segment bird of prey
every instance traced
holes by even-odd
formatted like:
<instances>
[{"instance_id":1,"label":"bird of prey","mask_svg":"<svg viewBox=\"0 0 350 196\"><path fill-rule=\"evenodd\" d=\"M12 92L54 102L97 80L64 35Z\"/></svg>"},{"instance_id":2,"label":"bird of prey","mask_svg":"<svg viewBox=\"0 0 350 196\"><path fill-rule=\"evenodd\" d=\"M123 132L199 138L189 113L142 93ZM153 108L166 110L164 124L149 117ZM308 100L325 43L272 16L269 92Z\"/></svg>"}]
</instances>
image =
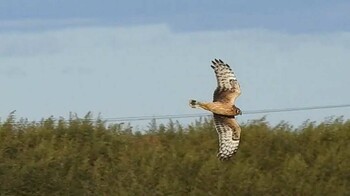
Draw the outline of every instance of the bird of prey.
<instances>
[{"instance_id":1,"label":"bird of prey","mask_svg":"<svg viewBox=\"0 0 350 196\"><path fill-rule=\"evenodd\" d=\"M209 111L213 113L215 128L218 134L219 140L219 148L217 156L221 160L227 160L233 156L237 152L240 140L240 135L241 129L235 118L235 116L242 114L241 110L235 106L235 102L237 98L241 93L240 86L234 73L228 64L226 64L221 60L214 59L211 66L214 70L217 80L217 87L215 91L214 90L213 102L200 102L196 100L190 100L189 104L193 108L201 108Z\"/></svg>"}]
</instances>

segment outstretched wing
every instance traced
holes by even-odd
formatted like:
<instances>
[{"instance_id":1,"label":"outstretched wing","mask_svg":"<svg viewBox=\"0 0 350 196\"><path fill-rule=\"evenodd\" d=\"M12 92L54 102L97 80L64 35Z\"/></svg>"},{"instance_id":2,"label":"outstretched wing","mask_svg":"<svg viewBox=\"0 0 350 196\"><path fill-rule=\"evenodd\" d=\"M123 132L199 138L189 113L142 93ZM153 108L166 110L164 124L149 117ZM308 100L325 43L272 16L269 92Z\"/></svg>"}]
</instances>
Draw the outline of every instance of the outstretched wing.
<instances>
[{"instance_id":1,"label":"outstretched wing","mask_svg":"<svg viewBox=\"0 0 350 196\"><path fill-rule=\"evenodd\" d=\"M216 59L212 61L213 65L211 65L215 72L217 80L217 85L218 85L214 93L214 101L228 102L234 105L236 99L241 93L240 86L234 73L228 64L225 64L222 60L218 60Z\"/></svg>"},{"instance_id":2,"label":"outstretched wing","mask_svg":"<svg viewBox=\"0 0 350 196\"><path fill-rule=\"evenodd\" d=\"M233 156L236 152L237 152L240 140L240 135L241 129L239 125L234 117L228 117L220 115L214 114L214 121L216 130L218 134L219 140L219 148L218 155L217 155L220 160L226 160Z\"/></svg>"}]
</instances>

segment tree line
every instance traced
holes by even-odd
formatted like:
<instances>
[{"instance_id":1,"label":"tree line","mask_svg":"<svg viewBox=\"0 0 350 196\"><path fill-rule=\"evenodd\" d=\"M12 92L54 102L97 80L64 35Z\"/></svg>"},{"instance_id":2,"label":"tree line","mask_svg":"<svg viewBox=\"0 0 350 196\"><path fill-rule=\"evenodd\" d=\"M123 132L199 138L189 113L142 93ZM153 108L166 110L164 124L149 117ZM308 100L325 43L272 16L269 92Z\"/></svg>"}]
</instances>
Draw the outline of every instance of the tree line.
<instances>
[{"instance_id":1,"label":"tree line","mask_svg":"<svg viewBox=\"0 0 350 196\"><path fill-rule=\"evenodd\" d=\"M229 161L219 161L216 157L218 142L212 120L206 118L198 120L185 127L178 123L170 120L167 124L158 124L154 119L144 131L133 131L131 127L107 123L101 120L91 120L92 116L88 114L83 119L75 118L54 120L50 118L37 122L28 122L24 120L16 120L14 116L9 116L5 122L0 123L0 195L350 195L350 121L337 118L326 120L322 123L306 122L296 128L284 122L272 127L265 119L258 119L242 125L241 143L238 153Z\"/></svg>"}]
</instances>

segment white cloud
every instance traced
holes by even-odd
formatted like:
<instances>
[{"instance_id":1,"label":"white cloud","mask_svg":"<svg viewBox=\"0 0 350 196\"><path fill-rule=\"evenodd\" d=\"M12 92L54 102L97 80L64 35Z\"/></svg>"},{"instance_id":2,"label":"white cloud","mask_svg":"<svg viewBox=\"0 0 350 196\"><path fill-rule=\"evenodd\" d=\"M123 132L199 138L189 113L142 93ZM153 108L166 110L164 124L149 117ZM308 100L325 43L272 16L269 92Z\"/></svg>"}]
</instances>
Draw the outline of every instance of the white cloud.
<instances>
[{"instance_id":1,"label":"white cloud","mask_svg":"<svg viewBox=\"0 0 350 196\"><path fill-rule=\"evenodd\" d=\"M0 33L0 57L13 57L28 56L30 57L38 55L48 55L59 52L61 49L60 45L60 41L49 33L42 33L38 34L34 33Z\"/></svg>"},{"instance_id":2,"label":"white cloud","mask_svg":"<svg viewBox=\"0 0 350 196\"><path fill-rule=\"evenodd\" d=\"M0 67L0 75L7 77L22 77L26 76L26 72L20 68L18 67Z\"/></svg>"},{"instance_id":3,"label":"white cloud","mask_svg":"<svg viewBox=\"0 0 350 196\"><path fill-rule=\"evenodd\" d=\"M40 32L0 33L1 66L5 68L18 67L26 73L25 80L16 82L0 79L1 83L8 82L7 89L13 93L3 96L2 108L11 107L7 110L15 109L24 111L24 116L32 116L36 118L53 114L57 116L66 114L70 111L84 113L90 110L102 113L106 117L189 113L194 111L187 107L187 99L194 98L209 100L215 85L215 78L209 66L211 58L221 58L230 64L237 74L244 92L237 102L243 110L334 104L348 102L350 94L344 90L349 82L350 42L350 33L344 32L321 34L288 34L258 29L227 31L208 31L185 33L174 33L166 25L151 25L149 26L123 27L98 27L70 28ZM326 114L304 113L270 116L274 119L292 121L324 116ZM31 89L33 97L28 97L23 94L22 87ZM241 118L249 120L249 115ZM14 101L12 106L6 103ZM28 98L32 103L29 107Z\"/></svg>"}]
</instances>

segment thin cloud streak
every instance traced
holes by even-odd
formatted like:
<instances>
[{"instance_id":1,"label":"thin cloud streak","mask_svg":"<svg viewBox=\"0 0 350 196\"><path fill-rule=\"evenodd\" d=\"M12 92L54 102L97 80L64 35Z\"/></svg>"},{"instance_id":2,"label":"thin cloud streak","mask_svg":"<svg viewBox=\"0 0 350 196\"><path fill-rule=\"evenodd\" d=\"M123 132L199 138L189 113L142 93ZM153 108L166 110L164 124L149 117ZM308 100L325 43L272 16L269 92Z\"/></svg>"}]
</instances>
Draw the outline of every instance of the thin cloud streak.
<instances>
[{"instance_id":1,"label":"thin cloud streak","mask_svg":"<svg viewBox=\"0 0 350 196\"><path fill-rule=\"evenodd\" d=\"M4 20L0 20L0 32L2 31L15 30L28 30L43 29L52 30L52 28L59 28L66 27L79 26L96 25L97 21L95 19L81 18L56 19L31 18L27 18L29 19L22 19Z\"/></svg>"}]
</instances>

